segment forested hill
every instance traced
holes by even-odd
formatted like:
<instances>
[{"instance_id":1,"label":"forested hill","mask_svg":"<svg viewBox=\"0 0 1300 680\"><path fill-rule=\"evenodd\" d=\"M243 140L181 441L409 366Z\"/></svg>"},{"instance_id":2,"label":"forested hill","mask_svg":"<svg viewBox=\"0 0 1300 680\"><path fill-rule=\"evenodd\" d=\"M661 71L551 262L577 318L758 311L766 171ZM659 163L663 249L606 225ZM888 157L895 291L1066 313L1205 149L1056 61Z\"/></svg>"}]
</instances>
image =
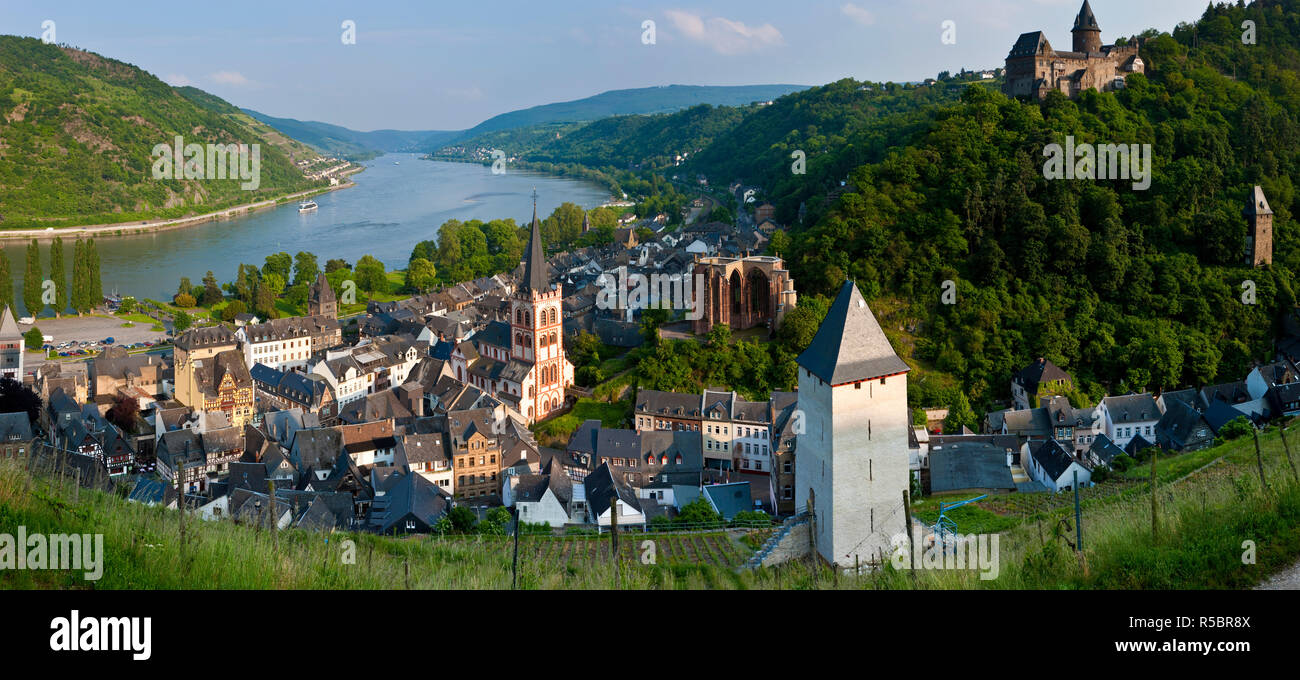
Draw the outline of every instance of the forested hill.
<instances>
[{"instance_id":1,"label":"forested hill","mask_svg":"<svg viewBox=\"0 0 1300 680\"><path fill-rule=\"evenodd\" d=\"M851 139L870 124L887 118L891 124L876 127L892 136L901 136L908 123L936 104L955 102L964 88L942 83L932 87L858 82L846 79L829 85L805 89L762 103L739 106L697 105L681 111L655 115L622 115L580 124L553 123L485 133L452 143L436 156L483 159L474 153L485 148L500 149L510 156L534 163L579 164L592 168L663 170L677 165L679 155L686 160L680 173L697 172L719 181L734 179L771 186L790 174L791 150L801 148L811 160L833 145L841 152L835 158L851 167L869 159L865 154L852 164L852 153L866 152L862 141ZM819 159L815 164L820 172L826 170ZM888 140L872 139L872 145Z\"/></svg>"},{"instance_id":2,"label":"forested hill","mask_svg":"<svg viewBox=\"0 0 1300 680\"><path fill-rule=\"evenodd\" d=\"M220 99L191 87L180 91L132 65L73 48L49 45L33 38L0 35L0 228L61 226L179 216L257 201L313 186L294 165L295 157L314 152L252 119ZM158 144L171 144L179 133L187 144L260 144L260 186L255 190L242 190L239 181L154 180L151 151Z\"/></svg>"},{"instance_id":3,"label":"forested hill","mask_svg":"<svg viewBox=\"0 0 1300 680\"><path fill-rule=\"evenodd\" d=\"M778 217L792 222L801 201L810 205L809 228L795 228L788 258L801 296L832 293L847 275L884 309L900 310L886 326L916 328L914 359L922 366L956 378L976 404L1007 395L1010 375L1036 357L1044 356L1073 372L1093 395L1241 380L1252 360L1270 358L1282 315L1295 306L1294 275L1300 268L1300 234L1294 221L1300 142L1300 1L1210 7L1201 20L1165 34L1149 33L1141 52L1148 74L1128 76L1128 88L1112 93L1085 92L1075 102L1054 94L1043 103L1015 101L985 87L969 87L956 105L935 107L902 146L848 172L848 189L828 204L819 200L834 191L830 182L778 186ZM1129 181L1045 180L1044 147L1069 135L1080 143L1151 144L1155 177L1148 191L1135 190ZM1244 266L1247 191L1261 184L1275 213L1274 265L1257 270ZM839 144L868 145L891 134L869 126ZM1243 45L1241 24L1249 18L1258 24L1258 45ZM940 304L944 280L957 282L957 304ZM1254 304L1243 304L1243 281L1253 281ZM782 142L779 137L752 140L751 149ZM921 392L915 401L943 401L940 395ZM744 137L748 121L733 133Z\"/></svg>"}]
</instances>

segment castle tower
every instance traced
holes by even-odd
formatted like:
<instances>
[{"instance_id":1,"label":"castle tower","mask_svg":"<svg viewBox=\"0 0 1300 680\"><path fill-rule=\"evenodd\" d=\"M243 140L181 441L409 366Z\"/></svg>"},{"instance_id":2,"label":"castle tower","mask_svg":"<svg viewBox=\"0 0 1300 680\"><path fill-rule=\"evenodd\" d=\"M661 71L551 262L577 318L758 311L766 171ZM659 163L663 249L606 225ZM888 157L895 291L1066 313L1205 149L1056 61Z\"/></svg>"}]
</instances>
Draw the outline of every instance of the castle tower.
<instances>
[{"instance_id":1,"label":"castle tower","mask_svg":"<svg viewBox=\"0 0 1300 680\"><path fill-rule=\"evenodd\" d=\"M337 318L338 313L336 297L324 273L319 273L317 279L309 288L308 305L308 315L321 315L331 318Z\"/></svg>"},{"instance_id":2,"label":"castle tower","mask_svg":"<svg viewBox=\"0 0 1300 680\"><path fill-rule=\"evenodd\" d=\"M1099 53L1102 47L1101 30L1088 1L1085 0L1077 17L1072 31L1074 52L1089 53Z\"/></svg>"},{"instance_id":3,"label":"castle tower","mask_svg":"<svg viewBox=\"0 0 1300 680\"><path fill-rule=\"evenodd\" d=\"M844 567L876 561L882 550L887 560L892 551L891 538L908 531L902 506L903 492L910 488L907 388L907 365L897 356L858 288L849 280L841 289L809 347L796 359L799 366L797 415L803 419L801 432L797 430L796 508L811 510L813 539L818 553L829 563Z\"/></svg>"},{"instance_id":4,"label":"castle tower","mask_svg":"<svg viewBox=\"0 0 1300 680\"><path fill-rule=\"evenodd\" d=\"M1255 186L1248 197L1248 203L1243 212L1248 222L1248 233L1246 246L1247 263L1256 268L1273 262L1273 238L1272 233L1273 215L1261 187Z\"/></svg>"},{"instance_id":5,"label":"castle tower","mask_svg":"<svg viewBox=\"0 0 1300 680\"><path fill-rule=\"evenodd\" d=\"M563 345L562 295L560 289L550 285L536 210L536 196L534 192L534 208L529 242L526 250L524 276L510 303L511 341L511 358L534 365L524 382L520 403L521 412L530 422L541 419L564 405L564 389L572 384L574 367L567 359Z\"/></svg>"}]
</instances>

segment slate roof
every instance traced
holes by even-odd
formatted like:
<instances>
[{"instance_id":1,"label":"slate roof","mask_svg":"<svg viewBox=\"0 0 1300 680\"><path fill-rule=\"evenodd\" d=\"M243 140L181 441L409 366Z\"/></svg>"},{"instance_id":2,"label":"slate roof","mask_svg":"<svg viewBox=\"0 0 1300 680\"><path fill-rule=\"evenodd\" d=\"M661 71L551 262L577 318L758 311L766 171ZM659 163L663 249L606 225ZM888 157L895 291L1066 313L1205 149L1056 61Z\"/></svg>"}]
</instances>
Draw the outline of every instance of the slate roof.
<instances>
[{"instance_id":1,"label":"slate roof","mask_svg":"<svg viewBox=\"0 0 1300 680\"><path fill-rule=\"evenodd\" d=\"M1016 488L1007 461L1007 454L1004 448L991 443L964 441L957 443L946 443L931 447L929 455L931 493L940 493L970 489L984 489L1007 490Z\"/></svg>"},{"instance_id":2,"label":"slate roof","mask_svg":"<svg viewBox=\"0 0 1300 680\"><path fill-rule=\"evenodd\" d=\"M27 412L0 413L0 441L31 441L34 437L31 429L31 425Z\"/></svg>"},{"instance_id":3,"label":"slate roof","mask_svg":"<svg viewBox=\"0 0 1300 680\"><path fill-rule=\"evenodd\" d=\"M861 294L852 281L846 280L809 346L797 359L798 364L832 386L907 372L909 368L896 354Z\"/></svg>"},{"instance_id":4,"label":"slate roof","mask_svg":"<svg viewBox=\"0 0 1300 680\"><path fill-rule=\"evenodd\" d=\"M224 325L188 329L174 340L175 347L188 351L206 347L229 345L233 346L237 344L237 340L234 334Z\"/></svg>"},{"instance_id":5,"label":"slate roof","mask_svg":"<svg viewBox=\"0 0 1300 680\"><path fill-rule=\"evenodd\" d=\"M579 426L570 439L567 451L595 455L597 448L597 437L602 428L602 421L595 419L589 419Z\"/></svg>"},{"instance_id":6,"label":"slate roof","mask_svg":"<svg viewBox=\"0 0 1300 680\"><path fill-rule=\"evenodd\" d=\"M1125 452L1135 458L1137 453L1148 448L1156 446L1140 434L1133 437L1124 448Z\"/></svg>"},{"instance_id":7,"label":"slate roof","mask_svg":"<svg viewBox=\"0 0 1300 680\"><path fill-rule=\"evenodd\" d=\"M1052 49L1045 35L1040 31L1035 31L1021 34L1008 55L1008 58L1018 57L1033 56L1040 52L1040 48L1047 53L1051 53Z\"/></svg>"},{"instance_id":8,"label":"slate roof","mask_svg":"<svg viewBox=\"0 0 1300 680\"><path fill-rule=\"evenodd\" d=\"M1098 23L1088 0L1085 0L1078 15L1072 30L1077 30L1100 31Z\"/></svg>"},{"instance_id":9,"label":"slate roof","mask_svg":"<svg viewBox=\"0 0 1300 680\"><path fill-rule=\"evenodd\" d=\"M536 212L536 204L534 200L533 214L530 237L525 253L524 273L520 286L521 290L539 293L549 292L550 288L547 268L539 223Z\"/></svg>"},{"instance_id":10,"label":"slate roof","mask_svg":"<svg viewBox=\"0 0 1300 680\"><path fill-rule=\"evenodd\" d=\"M1225 402L1220 400L1214 400L1206 406L1203 415L1214 431L1216 435L1223 426L1239 417L1245 417L1242 413Z\"/></svg>"},{"instance_id":11,"label":"slate roof","mask_svg":"<svg viewBox=\"0 0 1300 680\"><path fill-rule=\"evenodd\" d=\"M1041 382L1072 381L1071 375L1047 359L1040 357L1019 372L1016 377L1016 382L1026 388L1032 395Z\"/></svg>"},{"instance_id":12,"label":"slate roof","mask_svg":"<svg viewBox=\"0 0 1300 680\"><path fill-rule=\"evenodd\" d=\"M736 482L726 484L708 485L703 488L703 492L714 508L724 519L729 521L740 512L750 511L754 510L751 492L750 482Z\"/></svg>"},{"instance_id":13,"label":"slate roof","mask_svg":"<svg viewBox=\"0 0 1300 680\"><path fill-rule=\"evenodd\" d=\"M1255 185L1248 195L1248 203L1242 214L1247 216L1264 215L1273 215L1261 186Z\"/></svg>"},{"instance_id":14,"label":"slate roof","mask_svg":"<svg viewBox=\"0 0 1300 680\"><path fill-rule=\"evenodd\" d=\"M597 516L609 510L613 501L616 497L627 505L639 511L640 507L639 500L629 487L620 479L615 476L607 464L602 464L585 477L583 485L589 509Z\"/></svg>"},{"instance_id":15,"label":"slate roof","mask_svg":"<svg viewBox=\"0 0 1300 680\"><path fill-rule=\"evenodd\" d=\"M1111 421L1115 424L1125 424L1157 420L1160 418L1161 414L1151 393L1133 395L1106 397L1103 401L1106 405Z\"/></svg>"},{"instance_id":16,"label":"slate roof","mask_svg":"<svg viewBox=\"0 0 1300 680\"><path fill-rule=\"evenodd\" d=\"M1061 444L1054 439L1048 439L1032 449L1031 454L1049 477L1053 480L1058 480L1070 466L1074 459Z\"/></svg>"},{"instance_id":17,"label":"slate roof","mask_svg":"<svg viewBox=\"0 0 1300 680\"><path fill-rule=\"evenodd\" d=\"M1163 442L1168 442L1174 445L1169 448L1182 448L1186 446L1197 437L1197 431L1202 429L1212 437L1210 426L1198 411L1182 402L1175 401L1168 405L1166 412L1156 426L1157 438Z\"/></svg>"},{"instance_id":18,"label":"slate roof","mask_svg":"<svg viewBox=\"0 0 1300 680\"><path fill-rule=\"evenodd\" d=\"M1094 439L1089 449L1090 455L1095 455L1102 464L1110 466L1115 458L1125 453L1124 450L1119 447L1105 434L1099 434Z\"/></svg>"}]
</instances>

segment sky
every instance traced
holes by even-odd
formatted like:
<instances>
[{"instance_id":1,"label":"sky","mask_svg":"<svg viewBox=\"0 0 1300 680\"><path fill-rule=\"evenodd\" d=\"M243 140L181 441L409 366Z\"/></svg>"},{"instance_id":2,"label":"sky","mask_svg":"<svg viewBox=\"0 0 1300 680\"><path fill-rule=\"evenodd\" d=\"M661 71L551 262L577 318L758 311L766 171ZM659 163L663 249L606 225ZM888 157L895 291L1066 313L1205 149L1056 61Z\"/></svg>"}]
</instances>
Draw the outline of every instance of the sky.
<instances>
[{"instance_id":1,"label":"sky","mask_svg":"<svg viewBox=\"0 0 1300 680\"><path fill-rule=\"evenodd\" d=\"M1071 27L1082 0L713 0L627 3L616 0L425 0L421 1L235 0L188 2L144 0L45 0L40 3L0 0L0 33L40 37L52 21L55 40L136 65L175 85L193 85L241 106L275 116L328 122L355 129L460 130L507 111L590 96L607 90L664 85L822 84L847 77L877 81L918 81L946 70L1000 67L1019 33L1042 29L1057 48L1069 49ZM1091 0L1105 43L1152 28L1168 31L1201 15L1208 0ZM942 42L948 20L956 31L953 45ZM346 21L355 27L355 40L345 45Z\"/></svg>"}]
</instances>

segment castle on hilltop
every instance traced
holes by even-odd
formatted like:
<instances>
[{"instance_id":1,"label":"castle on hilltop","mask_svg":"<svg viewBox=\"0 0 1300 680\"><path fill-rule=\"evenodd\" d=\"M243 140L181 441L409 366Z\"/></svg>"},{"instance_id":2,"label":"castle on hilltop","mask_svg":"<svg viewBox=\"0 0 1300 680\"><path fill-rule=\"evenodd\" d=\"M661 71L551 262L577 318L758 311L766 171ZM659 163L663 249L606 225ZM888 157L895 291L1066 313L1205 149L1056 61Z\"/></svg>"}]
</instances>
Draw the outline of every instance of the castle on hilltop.
<instances>
[{"instance_id":1,"label":"castle on hilltop","mask_svg":"<svg viewBox=\"0 0 1300 680\"><path fill-rule=\"evenodd\" d=\"M1100 28L1089 4L1085 0L1072 29L1073 40L1072 51L1055 51L1041 30L1021 35L1006 58L1006 75L1003 90L1006 95L1014 97L1034 97L1041 101L1053 90L1073 98L1086 89L1105 91L1123 88L1128 73L1145 73L1145 66L1139 55L1139 45L1102 45Z\"/></svg>"}]
</instances>

